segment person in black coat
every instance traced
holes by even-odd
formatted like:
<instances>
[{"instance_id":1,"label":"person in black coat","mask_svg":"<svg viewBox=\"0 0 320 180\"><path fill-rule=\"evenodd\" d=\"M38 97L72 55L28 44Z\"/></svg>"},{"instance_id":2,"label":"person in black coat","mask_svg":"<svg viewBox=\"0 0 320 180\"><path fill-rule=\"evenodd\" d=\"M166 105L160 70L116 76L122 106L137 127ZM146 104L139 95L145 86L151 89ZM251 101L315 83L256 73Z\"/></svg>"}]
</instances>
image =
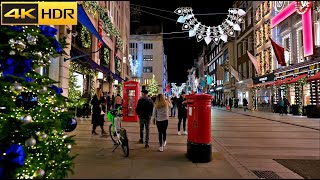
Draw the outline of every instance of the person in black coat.
<instances>
[{"instance_id":1,"label":"person in black coat","mask_svg":"<svg viewBox=\"0 0 320 180\"><path fill-rule=\"evenodd\" d=\"M177 101L178 115L179 122L178 123L178 135L181 135L180 128L182 120L183 122L183 128L184 132L183 132L186 136L187 134L186 127L187 111L187 99L185 97L185 92L182 92L180 97L179 97Z\"/></svg>"},{"instance_id":2,"label":"person in black coat","mask_svg":"<svg viewBox=\"0 0 320 180\"><path fill-rule=\"evenodd\" d=\"M150 122L153 111L153 106L154 104L152 100L148 96L148 91L146 90L142 90L141 92L142 96L138 101L136 108L136 112L139 118L140 130L140 136L139 143L143 144L143 138L144 132L143 134L144 128L146 129L145 142L145 148L149 148L149 136Z\"/></svg>"},{"instance_id":3,"label":"person in black coat","mask_svg":"<svg viewBox=\"0 0 320 180\"><path fill-rule=\"evenodd\" d=\"M103 125L104 127L104 117L105 113L103 110L103 104L102 106L103 97L102 90L99 88L96 89L96 93L93 97L91 101L92 106L92 123L93 125L92 130L92 134L93 134L97 135L96 130L95 132L97 126L100 126L102 135L108 134L104 131Z\"/></svg>"},{"instance_id":4,"label":"person in black coat","mask_svg":"<svg viewBox=\"0 0 320 180\"><path fill-rule=\"evenodd\" d=\"M233 101L232 98L229 98L229 102L230 110L230 112L233 105Z\"/></svg>"}]
</instances>

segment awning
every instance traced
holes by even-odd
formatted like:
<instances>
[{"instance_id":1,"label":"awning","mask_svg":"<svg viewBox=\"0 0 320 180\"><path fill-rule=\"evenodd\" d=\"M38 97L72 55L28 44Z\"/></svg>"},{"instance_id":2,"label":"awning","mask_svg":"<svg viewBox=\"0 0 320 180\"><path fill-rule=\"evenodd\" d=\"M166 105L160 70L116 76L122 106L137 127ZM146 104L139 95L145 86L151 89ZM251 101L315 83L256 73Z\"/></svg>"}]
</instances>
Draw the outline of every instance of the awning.
<instances>
[{"instance_id":1,"label":"awning","mask_svg":"<svg viewBox=\"0 0 320 180\"><path fill-rule=\"evenodd\" d=\"M286 84L290 84L294 83L307 76L309 74L302 74L298 76L287 82Z\"/></svg>"},{"instance_id":2,"label":"awning","mask_svg":"<svg viewBox=\"0 0 320 180\"><path fill-rule=\"evenodd\" d=\"M123 79L118 75L114 73L111 72L114 79L118 80L120 84L123 80L125 79Z\"/></svg>"},{"instance_id":3,"label":"awning","mask_svg":"<svg viewBox=\"0 0 320 180\"><path fill-rule=\"evenodd\" d=\"M320 80L320 72L318 72L313 76L311 76L311 77L307 79L307 82L315 81L316 80Z\"/></svg>"},{"instance_id":4,"label":"awning","mask_svg":"<svg viewBox=\"0 0 320 180\"><path fill-rule=\"evenodd\" d=\"M85 56L77 58L72 60L72 62L76 62L81 64L91 69L102 72L102 73L106 74L109 72L104 68L103 68L90 58L89 55L87 56ZM77 56L87 54L83 52L72 46L71 48L70 55L73 56Z\"/></svg>"},{"instance_id":5,"label":"awning","mask_svg":"<svg viewBox=\"0 0 320 180\"><path fill-rule=\"evenodd\" d=\"M284 84L288 81L292 79L294 77L288 77L282 80L277 80L275 84L276 85L280 85Z\"/></svg>"},{"instance_id":6,"label":"awning","mask_svg":"<svg viewBox=\"0 0 320 180\"><path fill-rule=\"evenodd\" d=\"M105 44L105 43L102 38L99 34L95 27L92 23L86 12L80 3L79 5L78 3L78 9L77 7L78 13L78 20L81 24L87 28L89 32L90 32L98 39Z\"/></svg>"}]
</instances>

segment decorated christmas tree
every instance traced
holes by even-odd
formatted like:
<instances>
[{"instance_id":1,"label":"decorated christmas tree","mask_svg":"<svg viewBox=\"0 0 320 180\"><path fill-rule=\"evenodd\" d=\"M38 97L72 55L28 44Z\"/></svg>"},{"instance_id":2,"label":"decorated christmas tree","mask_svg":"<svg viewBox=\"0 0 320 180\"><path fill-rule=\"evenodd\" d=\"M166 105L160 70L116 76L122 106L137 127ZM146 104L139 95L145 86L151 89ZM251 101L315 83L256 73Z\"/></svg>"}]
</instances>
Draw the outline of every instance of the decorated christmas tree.
<instances>
[{"instance_id":1,"label":"decorated christmas tree","mask_svg":"<svg viewBox=\"0 0 320 180\"><path fill-rule=\"evenodd\" d=\"M158 94L158 84L155 79L155 75L153 73L153 78L151 80L150 84L147 85L146 89L147 89L149 93L148 94L149 96L153 96Z\"/></svg>"},{"instance_id":2,"label":"decorated christmas tree","mask_svg":"<svg viewBox=\"0 0 320 180\"><path fill-rule=\"evenodd\" d=\"M65 38L61 38L59 42L56 38L57 29L49 26L0 26L0 35L1 39L0 46L0 94L1 98L0 105L0 179L36 179L47 178L56 179L65 178L72 169L75 155L70 154L70 149L75 142L72 136L65 134L75 129L77 123L72 114L67 111L67 100L61 95L62 89L55 86L56 82L35 72L36 68L50 65L50 59L64 53L63 49L66 45Z\"/></svg>"}]
</instances>

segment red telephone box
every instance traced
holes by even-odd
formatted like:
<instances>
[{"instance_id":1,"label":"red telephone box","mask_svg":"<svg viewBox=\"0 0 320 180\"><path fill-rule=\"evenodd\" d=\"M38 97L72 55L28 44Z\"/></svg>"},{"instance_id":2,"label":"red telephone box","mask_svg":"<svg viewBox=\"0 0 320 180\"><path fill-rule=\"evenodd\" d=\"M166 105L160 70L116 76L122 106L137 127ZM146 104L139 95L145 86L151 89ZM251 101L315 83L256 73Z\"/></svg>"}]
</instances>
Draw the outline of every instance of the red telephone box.
<instances>
[{"instance_id":1,"label":"red telephone box","mask_svg":"<svg viewBox=\"0 0 320 180\"><path fill-rule=\"evenodd\" d=\"M138 101L140 97L140 92L139 83L135 81L128 81L123 83L123 110L122 108L123 114L123 121L129 121L136 122L138 121L138 117L135 111Z\"/></svg>"}]
</instances>

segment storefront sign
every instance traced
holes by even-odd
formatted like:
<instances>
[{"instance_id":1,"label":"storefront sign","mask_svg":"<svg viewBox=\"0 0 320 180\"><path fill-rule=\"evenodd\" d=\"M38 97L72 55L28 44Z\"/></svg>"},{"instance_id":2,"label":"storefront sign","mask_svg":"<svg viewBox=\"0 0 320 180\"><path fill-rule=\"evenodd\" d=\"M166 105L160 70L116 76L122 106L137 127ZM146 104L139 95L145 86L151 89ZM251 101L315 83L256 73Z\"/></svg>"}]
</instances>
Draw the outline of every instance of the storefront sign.
<instances>
[{"instance_id":1,"label":"storefront sign","mask_svg":"<svg viewBox=\"0 0 320 180\"><path fill-rule=\"evenodd\" d=\"M253 80L253 84L258 84L267 82L272 81L274 81L275 77L273 73L272 74L264 75L265 76L255 77Z\"/></svg>"}]
</instances>

